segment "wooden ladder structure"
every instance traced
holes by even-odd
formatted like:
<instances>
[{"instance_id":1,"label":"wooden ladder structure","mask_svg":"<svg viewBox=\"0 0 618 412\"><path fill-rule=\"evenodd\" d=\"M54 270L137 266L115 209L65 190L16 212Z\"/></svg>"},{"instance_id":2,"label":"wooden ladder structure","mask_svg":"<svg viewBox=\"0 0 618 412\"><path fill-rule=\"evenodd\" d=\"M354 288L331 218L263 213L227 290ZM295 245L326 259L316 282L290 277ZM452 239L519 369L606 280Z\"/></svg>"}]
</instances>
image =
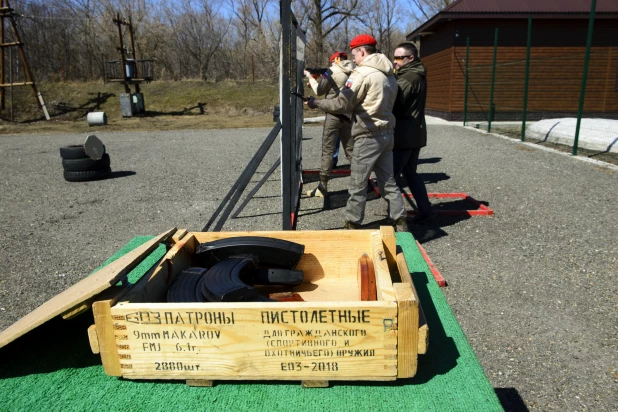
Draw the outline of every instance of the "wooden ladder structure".
<instances>
[{"instance_id":1,"label":"wooden ladder structure","mask_svg":"<svg viewBox=\"0 0 618 412\"><path fill-rule=\"evenodd\" d=\"M0 110L6 110L5 100L6 88L16 86L31 86L33 90L36 102L42 110L47 120L51 120L46 107L42 95L37 89L36 85L28 64L23 46L24 44L21 40L16 24L14 10L10 5L8 0L0 0L0 16L1 20L0 31ZM25 81L19 82L12 82L12 69L10 72L11 78L8 84L6 80L5 63L5 49L17 46L23 66L25 75ZM8 19L13 35L13 41L6 43L5 36L5 19ZM9 64L11 66L12 60Z\"/></svg>"}]
</instances>

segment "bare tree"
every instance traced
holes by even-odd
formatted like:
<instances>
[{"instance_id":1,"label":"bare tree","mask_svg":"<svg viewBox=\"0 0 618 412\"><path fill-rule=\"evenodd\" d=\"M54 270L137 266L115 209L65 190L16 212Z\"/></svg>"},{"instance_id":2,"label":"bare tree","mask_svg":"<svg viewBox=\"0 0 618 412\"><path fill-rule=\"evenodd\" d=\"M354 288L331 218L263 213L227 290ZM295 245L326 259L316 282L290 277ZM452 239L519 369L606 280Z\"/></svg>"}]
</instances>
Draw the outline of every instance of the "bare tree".
<instances>
[{"instance_id":1,"label":"bare tree","mask_svg":"<svg viewBox=\"0 0 618 412\"><path fill-rule=\"evenodd\" d=\"M234 78L277 79L281 32L277 0L225 0L224 7L219 0L13 0L12 4L18 14L18 23L29 62L36 78L40 80L83 80L100 78L103 72L103 61L119 59L118 27L112 22L117 13L133 23L136 58L155 58L155 78ZM309 65L324 65L326 55L335 50L346 50L351 38L362 32L369 32L375 36L383 53L390 53L394 45L403 38L402 26L426 18L454 0L370 0L361 4L360 0L293 0L293 9L302 29L307 29L308 46L306 60ZM417 17L405 19L406 9L414 9ZM129 46L127 39L127 28L123 26L125 45Z\"/></svg>"},{"instance_id":2,"label":"bare tree","mask_svg":"<svg viewBox=\"0 0 618 412\"><path fill-rule=\"evenodd\" d=\"M208 71L214 55L219 51L222 46L224 38L230 25L218 14L218 8L214 7L211 0L201 0L194 9L192 0L182 0L176 7L181 11L175 15L170 15L170 24L173 29L176 45L182 50L186 51L197 64L199 71L199 77L204 80L208 80Z\"/></svg>"},{"instance_id":3,"label":"bare tree","mask_svg":"<svg viewBox=\"0 0 618 412\"><path fill-rule=\"evenodd\" d=\"M302 15L307 19L311 38L309 45L314 55L316 62L321 63L325 51L326 38L335 30L347 19L355 15L358 4L358 0L298 0L295 5L296 15Z\"/></svg>"},{"instance_id":4,"label":"bare tree","mask_svg":"<svg viewBox=\"0 0 618 412\"><path fill-rule=\"evenodd\" d=\"M265 23L268 17L268 8L273 0L228 0L228 4L235 18L233 24L236 28L237 34L241 42L243 62L250 62L250 64L240 64L239 67L246 69L246 74L255 79L256 67L256 54L260 52L265 42Z\"/></svg>"},{"instance_id":5,"label":"bare tree","mask_svg":"<svg viewBox=\"0 0 618 412\"><path fill-rule=\"evenodd\" d=\"M405 34L402 33L399 27L402 20L400 8L397 1L389 0L373 0L363 6L362 21L368 29L368 30L377 40L379 49L384 53L388 55L392 53L394 46L405 39Z\"/></svg>"},{"instance_id":6,"label":"bare tree","mask_svg":"<svg viewBox=\"0 0 618 412\"><path fill-rule=\"evenodd\" d=\"M412 10L411 15L421 24L428 20L449 5L455 2L457 0L408 0Z\"/></svg>"}]
</instances>

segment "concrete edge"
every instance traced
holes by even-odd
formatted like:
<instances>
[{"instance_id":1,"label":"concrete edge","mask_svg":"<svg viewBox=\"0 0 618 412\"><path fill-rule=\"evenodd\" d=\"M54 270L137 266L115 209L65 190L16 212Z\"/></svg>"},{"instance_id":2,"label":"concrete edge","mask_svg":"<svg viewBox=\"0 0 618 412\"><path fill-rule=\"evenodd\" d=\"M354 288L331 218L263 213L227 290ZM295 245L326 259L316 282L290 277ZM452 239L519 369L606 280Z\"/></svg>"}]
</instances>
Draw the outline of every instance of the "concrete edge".
<instances>
[{"instance_id":1,"label":"concrete edge","mask_svg":"<svg viewBox=\"0 0 618 412\"><path fill-rule=\"evenodd\" d=\"M599 166L607 168L613 170L618 171L618 166L613 164L598 160L589 158L584 156L574 156L567 152L563 152L555 149L542 146L536 144L515 139L507 136L494 133L487 132L481 129L469 126L460 126L466 129L477 131L482 134L496 136L515 144L522 144L533 148L550 152L554 153Z\"/></svg>"}]
</instances>

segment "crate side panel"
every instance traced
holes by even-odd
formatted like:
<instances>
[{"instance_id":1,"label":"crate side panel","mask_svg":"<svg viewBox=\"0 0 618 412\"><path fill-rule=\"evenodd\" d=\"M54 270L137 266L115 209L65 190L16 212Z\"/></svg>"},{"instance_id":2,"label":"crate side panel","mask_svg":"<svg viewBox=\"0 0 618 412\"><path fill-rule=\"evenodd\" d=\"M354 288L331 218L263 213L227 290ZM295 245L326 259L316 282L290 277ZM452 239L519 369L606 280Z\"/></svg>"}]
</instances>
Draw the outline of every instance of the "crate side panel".
<instances>
[{"instance_id":1,"label":"crate side panel","mask_svg":"<svg viewBox=\"0 0 618 412\"><path fill-rule=\"evenodd\" d=\"M240 304L122 304L111 309L122 373L125 378L178 379L227 379L336 380L346 378L361 380L391 380L397 376L397 305L393 302L341 302L319 303L302 302L281 304L248 303Z\"/></svg>"}]
</instances>

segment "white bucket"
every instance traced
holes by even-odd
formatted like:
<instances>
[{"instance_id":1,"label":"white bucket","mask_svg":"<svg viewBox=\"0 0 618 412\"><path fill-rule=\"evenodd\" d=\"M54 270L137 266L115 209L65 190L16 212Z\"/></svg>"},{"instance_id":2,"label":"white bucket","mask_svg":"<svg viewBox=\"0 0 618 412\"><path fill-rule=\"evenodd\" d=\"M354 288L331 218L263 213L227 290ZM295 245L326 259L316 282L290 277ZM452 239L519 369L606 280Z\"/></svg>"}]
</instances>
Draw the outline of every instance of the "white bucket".
<instances>
[{"instance_id":1,"label":"white bucket","mask_svg":"<svg viewBox=\"0 0 618 412\"><path fill-rule=\"evenodd\" d=\"M107 117L105 113L106 112L92 112L87 114L87 121L89 125L89 126L102 125L106 125L107 123Z\"/></svg>"}]
</instances>

